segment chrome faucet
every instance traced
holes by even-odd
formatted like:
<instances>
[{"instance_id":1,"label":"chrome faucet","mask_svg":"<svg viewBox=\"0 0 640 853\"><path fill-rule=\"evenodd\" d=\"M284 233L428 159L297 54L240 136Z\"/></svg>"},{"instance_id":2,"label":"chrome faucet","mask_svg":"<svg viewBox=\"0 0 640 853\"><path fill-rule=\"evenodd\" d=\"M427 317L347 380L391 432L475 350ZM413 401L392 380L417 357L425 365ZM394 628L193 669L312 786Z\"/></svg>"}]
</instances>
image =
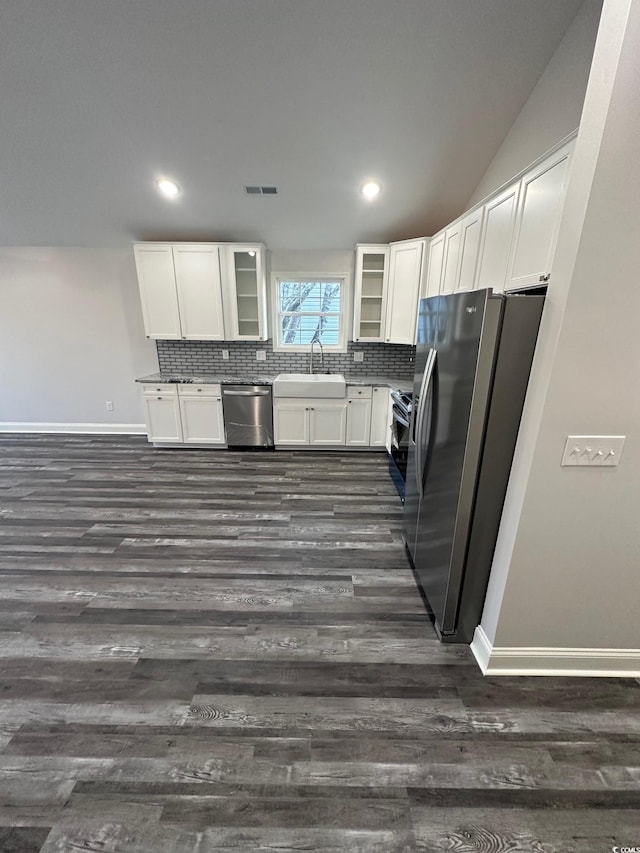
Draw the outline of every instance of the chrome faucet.
<instances>
[{"instance_id":1,"label":"chrome faucet","mask_svg":"<svg viewBox=\"0 0 640 853\"><path fill-rule=\"evenodd\" d=\"M319 339L315 338L311 343L310 350L310 358L309 373L313 374L314 370L313 369L314 360L313 362L314 352L314 344L318 344L320 348L320 354L321 358L320 363L321 369L324 364L323 349L322 345Z\"/></svg>"}]
</instances>

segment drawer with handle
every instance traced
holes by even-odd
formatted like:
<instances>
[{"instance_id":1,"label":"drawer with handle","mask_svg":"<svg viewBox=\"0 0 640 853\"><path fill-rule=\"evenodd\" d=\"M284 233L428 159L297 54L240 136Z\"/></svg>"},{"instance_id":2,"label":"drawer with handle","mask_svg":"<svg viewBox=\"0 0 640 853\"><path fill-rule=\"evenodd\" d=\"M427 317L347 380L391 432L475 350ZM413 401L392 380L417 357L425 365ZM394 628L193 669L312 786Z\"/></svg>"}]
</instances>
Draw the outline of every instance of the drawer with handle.
<instances>
[{"instance_id":1,"label":"drawer with handle","mask_svg":"<svg viewBox=\"0 0 640 853\"><path fill-rule=\"evenodd\" d=\"M180 397L188 396L191 397L219 397L221 394L221 388L220 384L189 384L185 383L178 386Z\"/></svg>"},{"instance_id":2,"label":"drawer with handle","mask_svg":"<svg viewBox=\"0 0 640 853\"><path fill-rule=\"evenodd\" d=\"M166 397L171 396L176 397L178 393L176 383L146 383L142 386L144 396L156 396L161 395Z\"/></svg>"},{"instance_id":3,"label":"drawer with handle","mask_svg":"<svg viewBox=\"0 0 640 853\"><path fill-rule=\"evenodd\" d=\"M347 386L347 399L368 399L372 398L372 390L371 386Z\"/></svg>"}]
</instances>

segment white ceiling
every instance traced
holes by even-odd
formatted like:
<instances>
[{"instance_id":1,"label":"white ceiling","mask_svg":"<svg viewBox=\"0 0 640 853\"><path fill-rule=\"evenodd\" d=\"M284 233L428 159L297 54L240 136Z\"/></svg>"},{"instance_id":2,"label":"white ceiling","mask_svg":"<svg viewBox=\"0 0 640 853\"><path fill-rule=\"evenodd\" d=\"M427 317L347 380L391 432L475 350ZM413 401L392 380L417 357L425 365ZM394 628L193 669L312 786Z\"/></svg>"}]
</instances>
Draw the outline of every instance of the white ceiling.
<instances>
[{"instance_id":1,"label":"white ceiling","mask_svg":"<svg viewBox=\"0 0 640 853\"><path fill-rule=\"evenodd\" d=\"M118 246L145 239L264 241L271 248L351 248L356 241L378 242L432 233L460 213L581 4L581 0L0 0L0 245ZM176 177L184 191L178 202L166 202L154 190L154 179L162 173ZM358 187L370 175L381 179L384 192L373 205L359 198ZM245 196L244 184L276 184L281 192L276 198Z\"/></svg>"}]
</instances>

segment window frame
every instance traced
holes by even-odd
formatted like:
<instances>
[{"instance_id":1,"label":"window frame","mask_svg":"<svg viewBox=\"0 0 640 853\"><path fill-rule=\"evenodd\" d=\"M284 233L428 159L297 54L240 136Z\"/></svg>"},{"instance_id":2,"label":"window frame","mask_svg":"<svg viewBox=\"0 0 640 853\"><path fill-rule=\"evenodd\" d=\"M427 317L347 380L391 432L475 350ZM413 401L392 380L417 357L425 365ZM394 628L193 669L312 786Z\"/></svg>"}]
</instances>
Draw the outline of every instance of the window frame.
<instances>
[{"instance_id":1,"label":"window frame","mask_svg":"<svg viewBox=\"0 0 640 853\"><path fill-rule=\"evenodd\" d=\"M342 286L341 308L339 318L338 343L334 345L322 344L325 352L347 353L348 347L352 307L351 290L351 279L348 273L335 273L283 272L279 271L271 273L271 316L273 333L272 337L273 351L287 353L310 353L310 344L283 344L282 339L282 329L280 321L279 302L279 285L281 281L304 282L339 282Z\"/></svg>"}]
</instances>

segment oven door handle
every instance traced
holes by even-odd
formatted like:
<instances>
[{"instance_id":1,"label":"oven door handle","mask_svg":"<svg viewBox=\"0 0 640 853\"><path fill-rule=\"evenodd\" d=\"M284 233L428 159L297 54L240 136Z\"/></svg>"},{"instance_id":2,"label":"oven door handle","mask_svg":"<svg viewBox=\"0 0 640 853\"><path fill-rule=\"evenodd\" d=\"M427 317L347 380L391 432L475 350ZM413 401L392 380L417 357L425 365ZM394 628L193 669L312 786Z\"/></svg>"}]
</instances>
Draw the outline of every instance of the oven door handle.
<instances>
[{"instance_id":1,"label":"oven door handle","mask_svg":"<svg viewBox=\"0 0 640 853\"><path fill-rule=\"evenodd\" d=\"M393 419L404 427L409 429L410 424L408 420L406 420L398 411L397 413L394 409L393 414Z\"/></svg>"}]
</instances>

